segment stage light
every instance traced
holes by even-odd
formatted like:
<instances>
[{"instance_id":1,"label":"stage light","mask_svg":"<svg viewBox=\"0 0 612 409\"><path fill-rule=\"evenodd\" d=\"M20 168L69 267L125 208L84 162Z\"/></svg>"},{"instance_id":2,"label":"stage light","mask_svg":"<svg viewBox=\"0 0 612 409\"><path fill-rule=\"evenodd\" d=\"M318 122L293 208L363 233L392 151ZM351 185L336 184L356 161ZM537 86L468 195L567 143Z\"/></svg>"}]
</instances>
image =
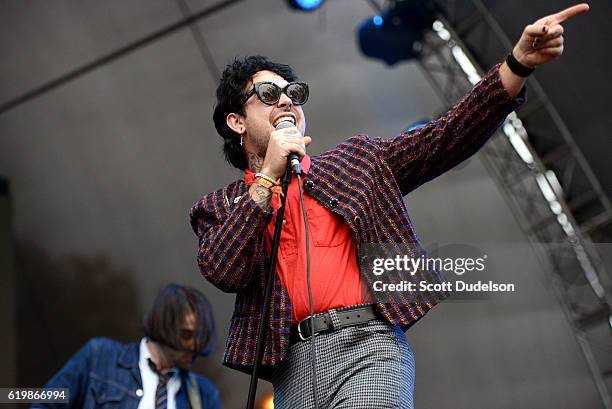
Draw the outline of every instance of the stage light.
<instances>
[{"instance_id":1,"label":"stage light","mask_svg":"<svg viewBox=\"0 0 612 409\"><path fill-rule=\"evenodd\" d=\"M360 49L365 56L383 60L386 64L391 65L403 60L418 58L421 43L425 31L431 27L435 19L435 9L431 2L420 0L396 0L389 8L379 15L367 19L359 26L357 35Z\"/></svg>"},{"instance_id":2,"label":"stage light","mask_svg":"<svg viewBox=\"0 0 612 409\"><path fill-rule=\"evenodd\" d=\"M258 409L274 409L273 398L273 394L269 393L257 402L255 408Z\"/></svg>"},{"instance_id":3,"label":"stage light","mask_svg":"<svg viewBox=\"0 0 612 409\"><path fill-rule=\"evenodd\" d=\"M288 3L291 8L301 11L305 11L310 12L315 10L323 4L325 0L288 0Z\"/></svg>"}]
</instances>

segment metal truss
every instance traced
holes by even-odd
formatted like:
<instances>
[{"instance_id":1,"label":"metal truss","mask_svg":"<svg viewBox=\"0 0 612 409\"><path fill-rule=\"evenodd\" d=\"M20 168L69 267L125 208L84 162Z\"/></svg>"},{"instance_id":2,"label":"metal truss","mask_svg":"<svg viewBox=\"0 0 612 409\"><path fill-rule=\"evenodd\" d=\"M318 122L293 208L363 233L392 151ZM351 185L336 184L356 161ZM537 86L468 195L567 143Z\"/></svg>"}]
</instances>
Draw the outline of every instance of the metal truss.
<instances>
[{"instance_id":1,"label":"metal truss","mask_svg":"<svg viewBox=\"0 0 612 409\"><path fill-rule=\"evenodd\" d=\"M532 243L541 261L551 273L549 278L573 330L605 408L612 409L611 393L612 389L612 289L610 276L602 259L602 246L597 247L597 242L607 241L612 224L612 206L560 116L536 79L528 79L529 99L518 115L513 112L479 154L491 175L501 188L520 226ZM489 66L501 60L512 46L495 20L479 0L461 3L461 9L456 9L456 2L450 0L437 2L442 12L431 31L425 34L421 47L420 67L442 99L450 105L459 100L480 78L483 66Z\"/></svg>"}]
</instances>

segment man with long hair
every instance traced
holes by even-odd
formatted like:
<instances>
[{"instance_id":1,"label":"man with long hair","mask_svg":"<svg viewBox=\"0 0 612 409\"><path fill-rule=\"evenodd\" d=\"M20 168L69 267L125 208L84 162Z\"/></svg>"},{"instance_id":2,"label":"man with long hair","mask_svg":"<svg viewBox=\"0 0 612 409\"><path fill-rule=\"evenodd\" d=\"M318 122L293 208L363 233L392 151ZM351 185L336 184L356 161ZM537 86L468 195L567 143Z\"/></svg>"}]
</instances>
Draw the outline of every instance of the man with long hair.
<instances>
[{"instance_id":1,"label":"man with long hair","mask_svg":"<svg viewBox=\"0 0 612 409\"><path fill-rule=\"evenodd\" d=\"M218 389L208 380L189 371L198 355L207 356L214 350L216 335L211 306L205 296L196 289L171 283L159 293L145 316L143 325L145 336L138 342L126 345L107 338L95 338L86 343L45 386L45 388L69 388L69 408L94 408L173 409L219 409L220 405ZM52 407L65 408L66 404L46 404L35 404L33 407Z\"/></svg>"}]
</instances>

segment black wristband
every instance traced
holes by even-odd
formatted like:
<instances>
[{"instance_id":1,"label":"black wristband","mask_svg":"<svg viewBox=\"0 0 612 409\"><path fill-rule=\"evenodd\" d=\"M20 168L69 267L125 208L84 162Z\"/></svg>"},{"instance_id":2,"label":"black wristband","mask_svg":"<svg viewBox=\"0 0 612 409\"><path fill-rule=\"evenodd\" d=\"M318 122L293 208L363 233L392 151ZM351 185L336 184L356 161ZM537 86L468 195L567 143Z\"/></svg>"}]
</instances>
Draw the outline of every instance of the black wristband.
<instances>
[{"instance_id":1,"label":"black wristband","mask_svg":"<svg viewBox=\"0 0 612 409\"><path fill-rule=\"evenodd\" d=\"M506 62L511 71L515 74L521 77L528 77L536 68L530 68L521 64L510 52L506 58Z\"/></svg>"}]
</instances>

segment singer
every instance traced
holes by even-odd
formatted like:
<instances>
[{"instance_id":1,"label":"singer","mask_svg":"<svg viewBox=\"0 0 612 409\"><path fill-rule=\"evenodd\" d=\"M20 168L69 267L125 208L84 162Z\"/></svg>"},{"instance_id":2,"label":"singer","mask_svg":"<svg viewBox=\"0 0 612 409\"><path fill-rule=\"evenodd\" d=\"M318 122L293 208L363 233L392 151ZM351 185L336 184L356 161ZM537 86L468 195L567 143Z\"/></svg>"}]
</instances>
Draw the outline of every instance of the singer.
<instances>
[{"instance_id":1,"label":"singer","mask_svg":"<svg viewBox=\"0 0 612 409\"><path fill-rule=\"evenodd\" d=\"M190 210L191 225L199 240L198 263L203 276L224 292L236 292L236 302L224 356L224 365L249 373L253 368L258 325L261 320L264 289L276 212L279 206L279 179L284 175L289 155L296 154L301 160L305 206L308 217L312 289L315 317L314 330L310 326L308 289L306 285L306 241L296 176L291 181L288 191L264 351L262 377L274 383L274 408L315 408L309 336L316 334L316 363L317 403L320 408L413 408L414 357L403 333L448 295L444 292L425 293L422 302L407 299L400 291L389 295L391 302L379 303L373 298L371 276L359 275L363 259L358 250L361 243L402 243L422 252L403 201L403 196L460 163L479 150L507 116L524 102L525 80L535 67L555 59L563 53L563 28L560 23L588 10L588 5L580 4L540 19L527 26L506 59L489 70L475 87L443 116L419 128L386 140L357 134L328 152L310 158L305 151L313 138L304 135L307 123L303 108L309 93L308 85L298 79L291 67L254 55L227 65L217 89L217 103L213 117L216 128L223 139L226 160L244 173L243 178L203 197ZM388 273L391 281L412 280L399 271ZM428 272L429 283L444 283L444 278L435 272Z\"/></svg>"}]
</instances>

